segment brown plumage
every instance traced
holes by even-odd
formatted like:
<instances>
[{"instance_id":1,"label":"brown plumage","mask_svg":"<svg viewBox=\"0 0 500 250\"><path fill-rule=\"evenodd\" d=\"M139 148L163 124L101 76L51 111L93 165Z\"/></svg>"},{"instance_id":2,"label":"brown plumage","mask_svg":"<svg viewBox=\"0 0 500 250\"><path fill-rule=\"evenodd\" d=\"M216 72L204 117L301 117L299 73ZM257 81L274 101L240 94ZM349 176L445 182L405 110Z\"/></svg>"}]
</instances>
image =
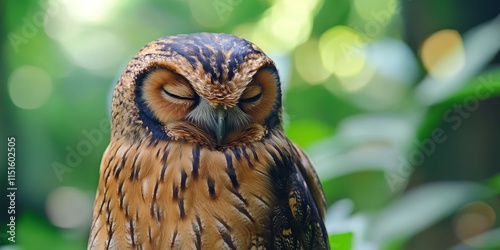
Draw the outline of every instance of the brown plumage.
<instances>
[{"instance_id":1,"label":"brown plumage","mask_svg":"<svg viewBox=\"0 0 500 250\"><path fill-rule=\"evenodd\" d=\"M103 156L88 249L328 249L328 238L323 222L325 207L323 192L313 167L304 152L287 138L282 129L280 83L275 64L257 46L241 38L223 34L201 33L166 37L151 42L131 60L115 88L112 104L112 130L111 141Z\"/></svg>"}]
</instances>

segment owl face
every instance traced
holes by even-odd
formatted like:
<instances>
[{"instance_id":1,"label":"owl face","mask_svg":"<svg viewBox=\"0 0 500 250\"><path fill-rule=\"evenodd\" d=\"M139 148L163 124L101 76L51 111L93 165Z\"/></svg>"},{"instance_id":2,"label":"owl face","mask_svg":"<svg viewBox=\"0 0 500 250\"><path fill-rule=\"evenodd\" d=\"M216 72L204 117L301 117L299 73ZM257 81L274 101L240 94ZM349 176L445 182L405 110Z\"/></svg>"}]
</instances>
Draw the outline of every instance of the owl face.
<instances>
[{"instance_id":1,"label":"owl face","mask_svg":"<svg viewBox=\"0 0 500 250\"><path fill-rule=\"evenodd\" d=\"M154 139L179 140L201 144L212 147L229 147L260 140L272 129L281 128L281 99L279 78L274 63L255 45L243 39L230 35L202 33L161 38L147 45L131 62L115 90L115 99L124 95L123 87L128 85L128 92L134 96L132 104L117 100L113 100L113 110L132 110L131 115L136 117L136 129L128 132L150 136ZM117 117L128 118L125 114L113 114L113 118ZM126 119L117 123L127 123ZM128 109L126 105L134 105Z\"/></svg>"}]
</instances>

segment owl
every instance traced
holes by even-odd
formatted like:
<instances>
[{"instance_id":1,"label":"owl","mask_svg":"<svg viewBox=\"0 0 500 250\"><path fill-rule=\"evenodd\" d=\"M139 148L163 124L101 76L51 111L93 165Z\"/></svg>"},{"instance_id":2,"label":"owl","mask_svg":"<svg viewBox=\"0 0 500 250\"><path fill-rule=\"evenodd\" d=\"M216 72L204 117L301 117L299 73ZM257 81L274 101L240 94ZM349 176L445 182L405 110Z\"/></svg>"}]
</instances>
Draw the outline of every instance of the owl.
<instances>
[{"instance_id":1,"label":"owl","mask_svg":"<svg viewBox=\"0 0 500 250\"><path fill-rule=\"evenodd\" d=\"M110 143L104 153L100 167L100 176L87 249L329 249L328 236L324 226L325 202L323 191L315 171L305 152L288 139L283 130L280 80L274 62L253 43L238 37L225 34L199 33L164 37L147 44L129 63L114 89L111 114L112 126Z\"/></svg>"}]
</instances>

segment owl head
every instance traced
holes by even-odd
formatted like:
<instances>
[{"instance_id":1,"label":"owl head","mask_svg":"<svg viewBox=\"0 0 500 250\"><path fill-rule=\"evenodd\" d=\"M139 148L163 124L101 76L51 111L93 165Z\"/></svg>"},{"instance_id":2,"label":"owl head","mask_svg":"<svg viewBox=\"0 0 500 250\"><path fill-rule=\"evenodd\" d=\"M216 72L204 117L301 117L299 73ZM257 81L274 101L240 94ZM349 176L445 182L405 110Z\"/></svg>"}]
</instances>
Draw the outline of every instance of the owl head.
<instances>
[{"instance_id":1,"label":"owl head","mask_svg":"<svg viewBox=\"0 0 500 250\"><path fill-rule=\"evenodd\" d=\"M279 76L274 62L255 45L247 40L235 36L224 34L198 33L194 34L163 37L148 44L131 60L115 88L112 104L112 136L133 139L169 140L184 141L188 143L196 143L215 148L224 148L261 140L273 129L281 129L281 93Z\"/></svg>"}]
</instances>

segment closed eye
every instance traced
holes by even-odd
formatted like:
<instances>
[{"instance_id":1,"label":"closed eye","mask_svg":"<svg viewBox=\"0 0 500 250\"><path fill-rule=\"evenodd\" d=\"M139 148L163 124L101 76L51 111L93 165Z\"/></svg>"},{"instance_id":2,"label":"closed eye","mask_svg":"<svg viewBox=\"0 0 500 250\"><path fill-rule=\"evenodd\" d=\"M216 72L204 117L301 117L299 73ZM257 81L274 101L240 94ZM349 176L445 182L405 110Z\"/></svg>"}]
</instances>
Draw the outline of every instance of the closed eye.
<instances>
[{"instance_id":1,"label":"closed eye","mask_svg":"<svg viewBox=\"0 0 500 250\"><path fill-rule=\"evenodd\" d=\"M262 87L258 85L254 84L247 86L246 90L243 93L240 98L240 103L253 103L259 101L262 96Z\"/></svg>"},{"instance_id":2,"label":"closed eye","mask_svg":"<svg viewBox=\"0 0 500 250\"><path fill-rule=\"evenodd\" d=\"M177 99L184 100L195 100L195 97L193 96L182 96L174 94L168 91L164 88L163 87L163 92L170 97Z\"/></svg>"},{"instance_id":3,"label":"closed eye","mask_svg":"<svg viewBox=\"0 0 500 250\"><path fill-rule=\"evenodd\" d=\"M240 103L252 103L258 101L262 96L262 92L261 92L256 95L248 98L242 99L240 99Z\"/></svg>"}]
</instances>

